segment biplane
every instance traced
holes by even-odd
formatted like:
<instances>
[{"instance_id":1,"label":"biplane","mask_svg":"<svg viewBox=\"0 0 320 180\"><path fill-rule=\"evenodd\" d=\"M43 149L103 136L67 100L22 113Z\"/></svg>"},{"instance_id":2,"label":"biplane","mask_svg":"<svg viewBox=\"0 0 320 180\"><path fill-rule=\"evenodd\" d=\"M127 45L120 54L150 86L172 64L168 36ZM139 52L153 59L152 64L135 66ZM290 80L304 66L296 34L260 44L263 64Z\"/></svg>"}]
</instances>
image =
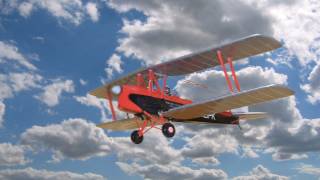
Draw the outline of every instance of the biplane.
<instances>
[{"instance_id":1,"label":"biplane","mask_svg":"<svg viewBox=\"0 0 320 180\"><path fill-rule=\"evenodd\" d=\"M231 110L235 109L287 97L295 93L285 86L275 84L244 91L240 91L240 86L234 69L233 62L247 57L256 55L276 49L281 47L281 43L273 38L261 35L254 35L217 47L211 48L174 59L166 62L143 68L125 76L110 82L90 92L90 94L99 98L103 98L108 99L112 115L112 121L107 122L97 125L98 127L113 130L133 130L131 137L132 142L139 145L143 140L144 135L152 128L161 130L164 136L170 138L174 136L176 131L173 123L178 122L200 124L204 123L209 124L222 124L239 125L240 120L250 120L267 118L267 114L263 112L241 112L236 113ZM171 76L181 76L215 67L221 65L231 95L215 98L193 103L190 99L184 99L175 94L171 93L167 85L167 78ZM113 100L118 100L118 109L132 115L126 118L118 121L113 104ZM225 65L229 65L231 76L227 70ZM234 89L231 80L233 79L235 85ZM218 83L217 86L222 86Z\"/></svg>"}]
</instances>

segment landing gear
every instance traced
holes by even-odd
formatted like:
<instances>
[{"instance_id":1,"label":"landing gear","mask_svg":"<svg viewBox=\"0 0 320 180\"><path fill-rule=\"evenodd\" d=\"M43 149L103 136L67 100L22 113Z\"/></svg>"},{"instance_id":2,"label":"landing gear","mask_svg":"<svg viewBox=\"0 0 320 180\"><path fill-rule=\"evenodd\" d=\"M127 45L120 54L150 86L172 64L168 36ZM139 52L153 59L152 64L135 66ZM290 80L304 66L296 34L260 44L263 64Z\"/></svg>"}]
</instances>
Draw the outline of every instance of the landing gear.
<instances>
[{"instance_id":1,"label":"landing gear","mask_svg":"<svg viewBox=\"0 0 320 180\"><path fill-rule=\"evenodd\" d=\"M173 124L169 123L165 123L164 125L163 123L162 130L163 135L167 137L168 138L170 138L174 136L175 134L175 128Z\"/></svg>"},{"instance_id":2,"label":"landing gear","mask_svg":"<svg viewBox=\"0 0 320 180\"><path fill-rule=\"evenodd\" d=\"M140 144L143 140L143 135L139 136L139 132L140 131L136 130L132 132L131 135L131 141L136 144Z\"/></svg>"}]
</instances>

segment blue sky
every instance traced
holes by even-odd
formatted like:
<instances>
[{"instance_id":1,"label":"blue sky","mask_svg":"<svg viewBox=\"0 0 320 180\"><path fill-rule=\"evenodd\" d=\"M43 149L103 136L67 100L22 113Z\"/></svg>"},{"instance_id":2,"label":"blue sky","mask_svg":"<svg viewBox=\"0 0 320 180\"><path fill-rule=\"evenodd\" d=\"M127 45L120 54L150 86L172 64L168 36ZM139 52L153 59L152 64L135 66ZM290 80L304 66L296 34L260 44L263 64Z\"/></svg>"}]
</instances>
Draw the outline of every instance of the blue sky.
<instances>
[{"instance_id":1,"label":"blue sky","mask_svg":"<svg viewBox=\"0 0 320 180\"><path fill-rule=\"evenodd\" d=\"M312 0L273 2L242 0L233 0L231 4L224 1L114 1L48 0L0 1L0 178L5 179L12 179L24 177L39 179L68 177L70 179L202 179L304 179L316 179L320 178L319 153L320 122L319 115L320 90L319 35L320 26L318 9L320 4ZM281 41L284 47L270 53L244 60L236 66L238 77L243 89L248 89L270 84L284 84L296 92L295 97L251 107L251 111L266 111L272 116L268 119L251 123L242 123L242 132L236 127L191 126L178 124L176 138L168 140L159 132L154 130L146 136L142 145L137 146L132 144L129 138L130 132L110 132L98 128L94 125L111 119L110 112L106 102L86 94L91 90L114 78L121 76L144 66L158 63L202 49L244 37L256 33L272 36ZM227 93L227 87L220 68L213 68L206 71L171 79L170 84L181 95L195 100L211 98ZM191 80L208 85L211 91L188 85L184 80Z\"/></svg>"}]
</instances>

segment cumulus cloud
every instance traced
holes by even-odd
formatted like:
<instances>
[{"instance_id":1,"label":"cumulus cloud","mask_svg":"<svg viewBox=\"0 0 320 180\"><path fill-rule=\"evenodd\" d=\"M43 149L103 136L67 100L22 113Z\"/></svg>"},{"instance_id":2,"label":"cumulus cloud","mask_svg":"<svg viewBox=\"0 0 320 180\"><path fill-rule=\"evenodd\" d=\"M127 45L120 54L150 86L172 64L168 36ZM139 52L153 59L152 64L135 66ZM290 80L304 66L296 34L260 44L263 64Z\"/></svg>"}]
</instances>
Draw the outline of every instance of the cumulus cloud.
<instances>
[{"instance_id":1,"label":"cumulus cloud","mask_svg":"<svg viewBox=\"0 0 320 180\"><path fill-rule=\"evenodd\" d=\"M306 174L314 175L319 177L320 175L320 168L318 167L314 167L313 165L305 164L301 164L300 167L296 168L299 172L299 173Z\"/></svg>"},{"instance_id":2,"label":"cumulus cloud","mask_svg":"<svg viewBox=\"0 0 320 180\"><path fill-rule=\"evenodd\" d=\"M18 8L18 10L21 16L26 17L28 17L31 13L33 9L33 4L28 2L24 2L20 4Z\"/></svg>"},{"instance_id":3,"label":"cumulus cloud","mask_svg":"<svg viewBox=\"0 0 320 180\"><path fill-rule=\"evenodd\" d=\"M97 6L97 4L95 3L90 2L86 4L86 10L92 21L97 22L99 19L99 15L100 17L99 12Z\"/></svg>"},{"instance_id":4,"label":"cumulus cloud","mask_svg":"<svg viewBox=\"0 0 320 180\"><path fill-rule=\"evenodd\" d=\"M184 126L184 133L189 133L193 135L189 138L185 138L186 142L182 151L185 157L196 157L207 158L228 152L236 154L240 152L239 147L243 146L250 149L250 157L256 157L257 153L253 147L257 147L265 150L272 155L275 160L282 160L306 158L306 152L316 152L320 151L319 143L315 142L319 136L319 119L308 120L304 119L297 108L297 104L294 97L284 99L248 107L250 111L267 112L271 118L264 120L252 122L241 122L243 133L236 128L217 127L213 129L209 126ZM224 94L228 92L224 77L221 71L210 70L204 72L191 74L177 83L176 90L184 97L189 97L196 101L213 98ZM275 83L278 84L286 84L287 76L276 72L272 69L257 67L247 67L237 72L243 90ZM190 85L186 80L208 85L208 89ZM243 156L247 156L247 152L243 152ZM228 144L223 145L227 138ZM219 148L221 144L224 149ZM218 140L223 138L223 142Z\"/></svg>"},{"instance_id":5,"label":"cumulus cloud","mask_svg":"<svg viewBox=\"0 0 320 180\"><path fill-rule=\"evenodd\" d=\"M16 11L18 11L20 15L26 18L30 16L33 12L39 10L39 9L47 11L51 15L56 18L60 22L65 21L73 24L78 25L84 20L86 15L88 14L91 20L95 22L99 20L99 13L96 7L96 3L89 2L85 6L81 0L28 0L24 1L16 0L14 1L9 1L1 2L0 7L0 12L6 15L10 14Z\"/></svg>"},{"instance_id":6,"label":"cumulus cloud","mask_svg":"<svg viewBox=\"0 0 320 180\"><path fill-rule=\"evenodd\" d=\"M24 168L26 169L6 169L0 170L0 179L13 180L19 179L40 180L58 180L62 179L71 180L102 180L107 179L102 176L97 174L91 173L87 173L81 174L68 171L51 171L40 169L28 168Z\"/></svg>"},{"instance_id":7,"label":"cumulus cloud","mask_svg":"<svg viewBox=\"0 0 320 180\"><path fill-rule=\"evenodd\" d=\"M5 111L6 106L5 105L1 100L0 102L0 127L2 127L4 119Z\"/></svg>"},{"instance_id":8,"label":"cumulus cloud","mask_svg":"<svg viewBox=\"0 0 320 180\"><path fill-rule=\"evenodd\" d=\"M82 86L84 86L88 84L88 81L84 80L85 79L80 79L79 81Z\"/></svg>"},{"instance_id":9,"label":"cumulus cloud","mask_svg":"<svg viewBox=\"0 0 320 180\"><path fill-rule=\"evenodd\" d=\"M213 157L202 157L198 158L192 158L192 162L199 165L203 166L216 165L220 164L220 162L217 158Z\"/></svg>"},{"instance_id":10,"label":"cumulus cloud","mask_svg":"<svg viewBox=\"0 0 320 180\"><path fill-rule=\"evenodd\" d=\"M13 96L21 91L29 90L33 88L38 88L40 87L40 83L43 77L33 72L31 73L24 72L20 73L11 72L7 74L0 74L0 122L0 126L1 128L4 121L5 107L4 101L5 99L15 97Z\"/></svg>"},{"instance_id":11,"label":"cumulus cloud","mask_svg":"<svg viewBox=\"0 0 320 180\"><path fill-rule=\"evenodd\" d=\"M26 57L19 52L19 50L14 44L1 41L0 42L0 63L4 63L9 61L13 61L20 65L30 70L35 70L37 69L34 65L30 63Z\"/></svg>"},{"instance_id":12,"label":"cumulus cloud","mask_svg":"<svg viewBox=\"0 0 320 180\"><path fill-rule=\"evenodd\" d=\"M25 73L10 73L8 78L9 78L11 85L14 91L17 92L24 90L27 90L33 88L40 87L40 84L39 84L43 77L37 74Z\"/></svg>"},{"instance_id":13,"label":"cumulus cloud","mask_svg":"<svg viewBox=\"0 0 320 180\"><path fill-rule=\"evenodd\" d=\"M216 136L219 132L212 130L204 130L198 133L190 139L187 140L187 144L185 144L181 151L184 157L188 157L192 159L197 158L208 158L216 156L219 154L224 153L233 153L238 154L238 144L235 138L234 138L228 134L220 135Z\"/></svg>"},{"instance_id":14,"label":"cumulus cloud","mask_svg":"<svg viewBox=\"0 0 320 180\"><path fill-rule=\"evenodd\" d=\"M107 73L108 78L111 78L113 76L113 72L115 71L119 73L123 73L121 72L123 71L121 67L122 63L120 56L116 54L114 54L107 60L106 64L107 62L107 68L105 68L105 72Z\"/></svg>"},{"instance_id":15,"label":"cumulus cloud","mask_svg":"<svg viewBox=\"0 0 320 180\"><path fill-rule=\"evenodd\" d=\"M136 10L141 12L147 16L146 22L137 19L133 20L128 20L124 19L124 25L120 31L127 36L120 40L120 44L117 50L128 56L133 56L142 60L147 64L152 64L160 62L164 60L201 49L207 48L210 46L217 45L225 41L235 39L252 34L258 33L267 34L272 34L271 21L264 13L253 6L247 4L242 1L216 1L204 0L195 2L191 1L143 1L113 1L108 1L109 6L122 13L132 10Z\"/></svg>"},{"instance_id":16,"label":"cumulus cloud","mask_svg":"<svg viewBox=\"0 0 320 180\"><path fill-rule=\"evenodd\" d=\"M320 7L320 3L318 1L308 0L302 1L292 1L292 3L279 4L271 7L267 4L262 7L261 6L262 10L268 12L273 18L274 22L273 24L274 34L278 39L282 39L284 41L284 45L288 48L289 55L298 57L300 64L304 66L311 62L316 61L318 56L320 52L319 39L319 32L320 23L314 20L320 17L316 10ZM280 12L282 15L278 16Z\"/></svg>"},{"instance_id":17,"label":"cumulus cloud","mask_svg":"<svg viewBox=\"0 0 320 180\"><path fill-rule=\"evenodd\" d=\"M51 84L47 85L44 87L43 88L43 93L39 94L41 95L34 96L38 99L45 104L50 107L53 107L59 104L60 99L63 92L69 93L73 93L75 88L74 89L74 84L72 80L65 80L57 79Z\"/></svg>"},{"instance_id":18,"label":"cumulus cloud","mask_svg":"<svg viewBox=\"0 0 320 180\"><path fill-rule=\"evenodd\" d=\"M281 180L285 180L289 179L288 177L275 174L271 173L268 169L261 165L256 166L258 167L253 168L251 172L248 173L250 174L246 176L242 176L234 177L233 180L276 180L274 179Z\"/></svg>"},{"instance_id":19,"label":"cumulus cloud","mask_svg":"<svg viewBox=\"0 0 320 180\"><path fill-rule=\"evenodd\" d=\"M28 161L25 157L25 152L22 146L18 145L13 145L9 143L1 143L0 146L0 166L8 166L23 165L27 163ZM1 178L1 174L0 176Z\"/></svg>"},{"instance_id":20,"label":"cumulus cloud","mask_svg":"<svg viewBox=\"0 0 320 180\"><path fill-rule=\"evenodd\" d=\"M268 139L268 146L276 148L275 153L276 151L274 158L279 160L288 159L299 159L308 157L303 153L310 152L320 152L320 143L316 142L320 134L320 119L313 119L311 120L300 120L297 127L290 128L286 131L283 130L284 127L279 128L279 127L272 129L266 139ZM301 156L297 156L297 154Z\"/></svg>"},{"instance_id":21,"label":"cumulus cloud","mask_svg":"<svg viewBox=\"0 0 320 180\"><path fill-rule=\"evenodd\" d=\"M21 136L21 144L31 147L33 151L37 152L44 150L49 150L53 152L52 160L55 162L58 162L66 158L80 160L84 160L94 156L103 156L110 153L110 146L111 140L104 134L103 129L97 128L95 124L87 122L86 120L80 119L68 119L59 124L55 124L44 126L34 126L26 130Z\"/></svg>"},{"instance_id":22,"label":"cumulus cloud","mask_svg":"<svg viewBox=\"0 0 320 180\"><path fill-rule=\"evenodd\" d=\"M148 164L164 164L162 165L171 164L178 164L183 159L178 149L173 148L166 138L158 131L150 131L144 138L143 143L133 147L131 140L127 137L123 138L124 137L113 138L114 142L112 145L113 152L117 152L118 159L122 161L132 161L141 163L142 162Z\"/></svg>"},{"instance_id":23,"label":"cumulus cloud","mask_svg":"<svg viewBox=\"0 0 320 180\"><path fill-rule=\"evenodd\" d=\"M151 165L142 165L135 163L130 164L121 162L116 162L117 165L125 172L131 175L137 175L141 176L145 179L160 179L162 180L169 179L212 179L216 180L221 179L227 179L227 175L223 170L217 169L207 169L203 168L199 169L192 169L188 167L173 165L166 165L168 166L155 164Z\"/></svg>"},{"instance_id":24,"label":"cumulus cloud","mask_svg":"<svg viewBox=\"0 0 320 180\"><path fill-rule=\"evenodd\" d=\"M39 88L43 77L36 72L37 68L29 61L30 57L28 59L27 56L29 55L25 55L21 53L16 45L12 42L6 42L0 41L0 64L5 65L5 73L0 73L0 103L0 126L2 126L4 119L3 117L5 113L5 107L4 100L13 97L21 91L29 90L35 88Z\"/></svg>"},{"instance_id":25,"label":"cumulus cloud","mask_svg":"<svg viewBox=\"0 0 320 180\"><path fill-rule=\"evenodd\" d=\"M97 98L98 97L93 96L89 94L85 95L87 96L74 96L75 99L82 104L87 105L85 106L90 106L98 108L100 111L101 116L101 120L104 121L107 119L107 115L106 112L108 109L108 105L106 104L106 100Z\"/></svg>"},{"instance_id":26,"label":"cumulus cloud","mask_svg":"<svg viewBox=\"0 0 320 180\"><path fill-rule=\"evenodd\" d=\"M309 73L308 80L309 82L303 85L301 85L301 89L305 91L308 95L308 100L311 104L315 104L320 102L320 61L313 69L310 74Z\"/></svg>"},{"instance_id":27,"label":"cumulus cloud","mask_svg":"<svg viewBox=\"0 0 320 180\"><path fill-rule=\"evenodd\" d=\"M14 93L17 93L24 90L29 90L33 88L38 88L40 87L40 83L43 77L35 73L26 73L28 72L18 73L11 72L7 74L0 74L0 83L1 87L0 92L0 99L2 100L8 98L13 97Z\"/></svg>"},{"instance_id":28,"label":"cumulus cloud","mask_svg":"<svg viewBox=\"0 0 320 180\"><path fill-rule=\"evenodd\" d=\"M28 0L30 1L25 2L31 4L28 6L33 6L32 10L41 9L47 10L51 15L55 17L59 20L65 20L72 23L77 25L81 23L83 16L83 8L82 1L80 0L70 0L66 1L52 0ZM23 9L19 8L19 10L20 14L24 14L24 13ZM28 15L32 14L31 13L30 11L27 15Z\"/></svg>"}]
</instances>

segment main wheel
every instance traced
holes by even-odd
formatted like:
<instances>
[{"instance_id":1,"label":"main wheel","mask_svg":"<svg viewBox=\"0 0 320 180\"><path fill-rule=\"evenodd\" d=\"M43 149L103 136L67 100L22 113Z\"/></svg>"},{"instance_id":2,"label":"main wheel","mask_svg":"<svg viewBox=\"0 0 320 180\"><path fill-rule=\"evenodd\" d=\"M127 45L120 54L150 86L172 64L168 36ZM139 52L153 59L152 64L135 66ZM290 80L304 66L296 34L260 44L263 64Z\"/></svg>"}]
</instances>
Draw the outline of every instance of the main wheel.
<instances>
[{"instance_id":1,"label":"main wheel","mask_svg":"<svg viewBox=\"0 0 320 180\"><path fill-rule=\"evenodd\" d=\"M143 140L143 135L141 136L139 136L138 130L136 130L132 132L131 135L131 141L136 144L140 144Z\"/></svg>"},{"instance_id":2,"label":"main wheel","mask_svg":"<svg viewBox=\"0 0 320 180\"><path fill-rule=\"evenodd\" d=\"M170 138L174 136L175 134L175 128L173 124L169 123L165 123L164 125L163 123L162 130L163 135L167 137L168 138Z\"/></svg>"}]
</instances>

